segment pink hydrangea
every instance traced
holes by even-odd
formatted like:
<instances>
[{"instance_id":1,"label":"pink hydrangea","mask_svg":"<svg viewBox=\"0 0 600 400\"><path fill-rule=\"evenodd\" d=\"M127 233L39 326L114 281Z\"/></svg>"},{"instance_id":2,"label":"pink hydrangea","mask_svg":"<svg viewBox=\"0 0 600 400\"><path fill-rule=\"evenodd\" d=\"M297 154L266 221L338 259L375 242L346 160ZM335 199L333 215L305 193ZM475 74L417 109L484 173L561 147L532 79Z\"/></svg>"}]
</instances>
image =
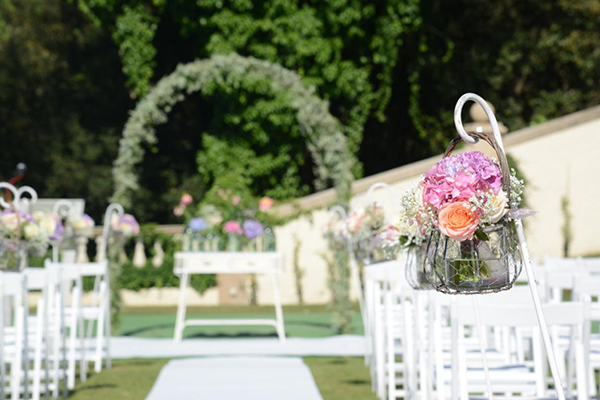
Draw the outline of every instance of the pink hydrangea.
<instances>
[{"instance_id":1,"label":"pink hydrangea","mask_svg":"<svg viewBox=\"0 0 600 400\"><path fill-rule=\"evenodd\" d=\"M242 234L243 232L242 227L241 227L239 222L234 220L229 220L231 221L228 221L224 224L223 229L226 233L231 234Z\"/></svg>"},{"instance_id":2,"label":"pink hydrangea","mask_svg":"<svg viewBox=\"0 0 600 400\"><path fill-rule=\"evenodd\" d=\"M467 201L479 191L485 192L492 191L495 195L501 189L502 181L502 174L499 166L480 152L467 152L444 158L425 173L423 181L423 201L438 209L445 204L460 201Z\"/></svg>"}]
</instances>

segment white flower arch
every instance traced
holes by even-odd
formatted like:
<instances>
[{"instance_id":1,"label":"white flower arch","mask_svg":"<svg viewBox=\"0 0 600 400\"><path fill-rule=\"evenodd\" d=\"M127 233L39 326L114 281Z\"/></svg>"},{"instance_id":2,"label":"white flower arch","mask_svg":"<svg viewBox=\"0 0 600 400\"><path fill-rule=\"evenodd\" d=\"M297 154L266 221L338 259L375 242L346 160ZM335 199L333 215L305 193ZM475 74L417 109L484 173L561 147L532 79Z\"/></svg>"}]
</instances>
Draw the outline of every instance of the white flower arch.
<instances>
[{"instance_id":1,"label":"white flower arch","mask_svg":"<svg viewBox=\"0 0 600 400\"><path fill-rule=\"evenodd\" d=\"M123 132L118 156L114 163L113 170L115 189L112 200L127 207L131 206L131 194L139 188L138 173L135 168L143 159L145 152L145 144L153 144L157 142L155 126L168 122L168 114L176 104L184 100L187 95L203 91L209 82L222 82L230 86L242 86L244 78L268 78L271 82L273 91L284 93L289 105L297 111L297 120L300 130L307 140L307 145L315 164L316 187L320 190L332 184L337 188L339 201L347 202L350 196L350 187L353 179L352 170L354 158L349 152L346 138L343 133L339 121L329 113L328 104L315 95L313 89L304 86L299 75L277 64L234 54L228 55L216 55L208 59L195 61L184 65L179 65L174 72L160 80L156 85L138 104L132 112Z\"/></svg>"}]
</instances>

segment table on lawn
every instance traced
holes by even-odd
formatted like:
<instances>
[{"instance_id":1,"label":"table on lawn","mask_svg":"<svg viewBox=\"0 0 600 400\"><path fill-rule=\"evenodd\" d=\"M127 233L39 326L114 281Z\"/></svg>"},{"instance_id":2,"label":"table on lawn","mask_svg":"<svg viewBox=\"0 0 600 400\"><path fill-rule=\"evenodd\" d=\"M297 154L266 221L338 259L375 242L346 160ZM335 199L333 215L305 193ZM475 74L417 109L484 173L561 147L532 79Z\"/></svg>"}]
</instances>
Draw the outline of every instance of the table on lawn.
<instances>
[{"instance_id":1,"label":"table on lawn","mask_svg":"<svg viewBox=\"0 0 600 400\"><path fill-rule=\"evenodd\" d=\"M180 279L180 290L174 337L174 341L181 341L185 327L190 326L217 326L222 325L235 326L250 325L254 326L261 325L275 326L280 341L285 341L284 322L280 295L279 276L283 270L283 254L275 252L176 252L174 272ZM255 274L271 275L273 287L275 312L275 319L186 319L186 296L191 274L247 274Z\"/></svg>"}]
</instances>

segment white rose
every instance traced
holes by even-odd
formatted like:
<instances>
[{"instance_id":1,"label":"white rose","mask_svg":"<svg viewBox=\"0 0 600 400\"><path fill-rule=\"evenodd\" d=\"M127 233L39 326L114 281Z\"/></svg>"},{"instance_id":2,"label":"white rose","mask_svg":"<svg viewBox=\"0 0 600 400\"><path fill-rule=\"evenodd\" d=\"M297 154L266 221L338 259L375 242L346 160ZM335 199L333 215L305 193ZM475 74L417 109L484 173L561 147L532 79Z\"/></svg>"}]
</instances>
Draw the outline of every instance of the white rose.
<instances>
[{"instance_id":1,"label":"white rose","mask_svg":"<svg viewBox=\"0 0 600 400\"><path fill-rule=\"evenodd\" d=\"M33 239L37 237L40 233L40 229L37 224L31 223L27 223L24 228L23 232L25 239Z\"/></svg>"},{"instance_id":2,"label":"white rose","mask_svg":"<svg viewBox=\"0 0 600 400\"><path fill-rule=\"evenodd\" d=\"M38 220L38 219L34 217L38 222L42 231L48 235L53 235L57 227L57 225L56 221L52 215L45 215L44 217Z\"/></svg>"},{"instance_id":3,"label":"white rose","mask_svg":"<svg viewBox=\"0 0 600 400\"><path fill-rule=\"evenodd\" d=\"M499 190L497 194L492 197L488 198L485 209L486 211L486 220L491 223L495 223L499 221L508 211L507 206L507 196L503 190Z\"/></svg>"},{"instance_id":4,"label":"white rose","mask_svg":"<svg viewBox=\"0 0 600 400\"><path fill-rule=\"evenodd\" d=\"M46 213L42 211L36 211L32 213L32 217L37 221L39 222L40 221L46 217Z\"/></svg>"},{"instance_id":5,"label":"white rose","mask_svg":"<svg viewBox=\"0 0 600 400\"><path fill-rule=\"evenodd\" d=\"M124 236L125 235L127 237L133 236L133 226L129 224L120 224L120 230Z\"/></svg>"}]
</instances>

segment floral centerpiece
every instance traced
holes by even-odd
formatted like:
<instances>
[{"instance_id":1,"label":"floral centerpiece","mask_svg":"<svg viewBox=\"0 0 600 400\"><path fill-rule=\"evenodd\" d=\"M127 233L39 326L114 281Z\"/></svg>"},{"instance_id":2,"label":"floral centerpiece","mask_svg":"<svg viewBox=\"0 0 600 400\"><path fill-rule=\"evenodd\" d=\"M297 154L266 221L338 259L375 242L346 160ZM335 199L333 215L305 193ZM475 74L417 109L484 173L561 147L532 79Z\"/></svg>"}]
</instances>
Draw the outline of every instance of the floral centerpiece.
<instances>
[{"instance_id":1,"label":"floral centerpiece","mask_svg":"<svg viewBox=\"0 0 600 400\"><path fill-rule=\"evenodd\" d=\"M21 270L26 266L27 255L42 255L46 250L50 241L49 237L40 226L33 216L22 211L6 210L0 214L0 270Z\"/></svg>"},{"instance_id":2,"label":"floral centerpiece","mask_svg":"<svg viewBox=\"0 0 600 400\"><path fill-rule=\"evenodd\" d=\"M490 159L480 152L467 152L453 156L449 155L455 144L452 144L443 159L423 175L417 193L422 192L422 204L415 197L417 208L409 208L409 216L418 226L425 227L431 222L431 233L427 242L425 267L428 271L428 279L438 290L456 293L477 293L500 290L510 287L520 271L520 254L515 232L514 219L522 217L525 213L517 210L523 190L523 182L516 178L514 171L510 174L503 152L501 162ZM425 222L425 226L418 223Z\"/></svg>"},{"instance_id":3,"label":"floral centerpiece","mask_svg":"<svg viewBox=\"0 0 600 400\"><path fill-rule=\"evenodd\" d=\"M192 198L187 194L183 194L179 203L174 209L174 215L185 217L187 221L186 236L184 242L184 248L196 251L219 251L224 249L228 251L275 251L275 242L272 227L280 223L279 219L270 211L276 202L267 196L257 199L248 194L240 195L229 189L215 189L208 194L202 203L194 207Z\"/></svg>"}]
</instances>

